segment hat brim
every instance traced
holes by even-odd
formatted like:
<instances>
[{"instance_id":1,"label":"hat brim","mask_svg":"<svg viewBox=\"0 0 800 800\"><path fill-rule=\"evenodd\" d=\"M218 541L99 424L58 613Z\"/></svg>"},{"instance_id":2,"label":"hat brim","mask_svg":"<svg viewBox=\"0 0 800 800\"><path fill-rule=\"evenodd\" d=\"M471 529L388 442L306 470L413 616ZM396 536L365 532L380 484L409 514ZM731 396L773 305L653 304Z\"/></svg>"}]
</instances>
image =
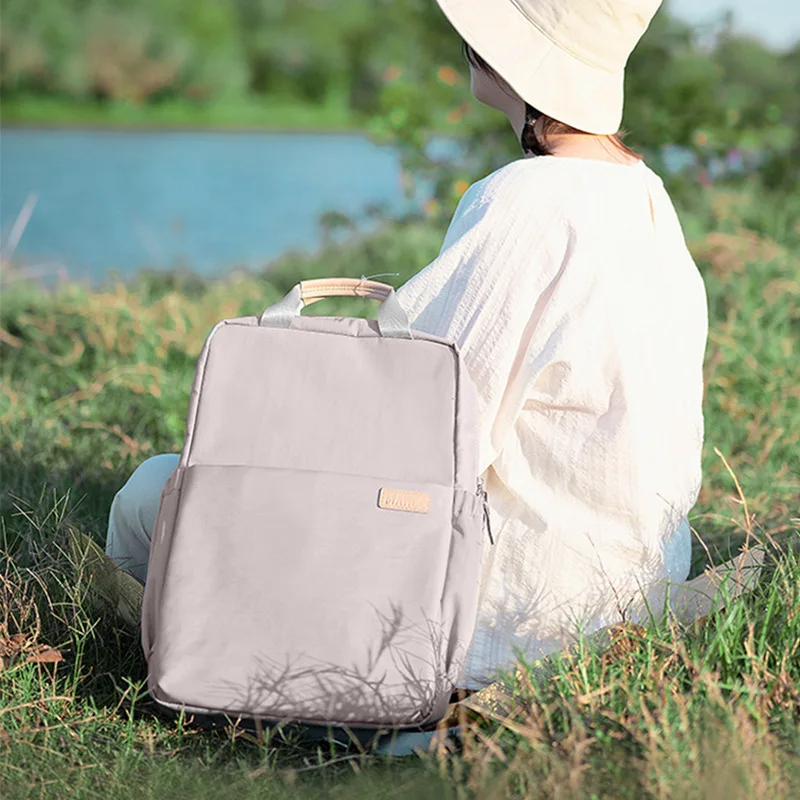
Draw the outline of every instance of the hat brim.
<instances>
[{"instance_id":1,"label":"hat brim","mask_svg":"<svg viewBox=\"0 0 800 800\"><path fill-rule=\"evenodd\" d=\"M488 4L486 0L436 0L439 6L457 32L514 90L523 100L550 117L584 132L609 135L618 132L622 120L624 69L612 72L587 63L562 49L530 22L511 0L497 0Z\"/></svg>"}]
</instances>

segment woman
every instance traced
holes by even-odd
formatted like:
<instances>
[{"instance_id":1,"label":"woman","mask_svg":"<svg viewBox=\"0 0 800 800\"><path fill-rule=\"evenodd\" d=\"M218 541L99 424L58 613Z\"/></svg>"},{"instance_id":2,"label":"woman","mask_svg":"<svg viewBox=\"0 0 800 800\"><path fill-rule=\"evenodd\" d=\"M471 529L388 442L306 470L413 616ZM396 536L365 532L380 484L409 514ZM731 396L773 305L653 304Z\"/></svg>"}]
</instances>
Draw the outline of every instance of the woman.
<instances>
[{"instance_id":1,"label":"woman","mask_svg":"<svg viewBox=\"0 0 800 800\"><path fill-rule=\"evenodd\" d=\"M397 291L415 328L456 340L480 393L481 451L497 544L486 552L478 620L463 687L484 687L520 653L531 660L558 648L577 627L588 633L622 619L647 618L649 606L663 600L663 582L685 580L690 566L690 531L685 518L699 492L702 437L702 364L707 332L705 287L686 247L676 214L659 178L619 138L624 64L660 3L654 0L437 0L466 44L475 98L507 114L525 155L470 187L459 204L438 258ZM141 465L113 501L106 553L143 581L161 486L177 463L177 456L163 455Z\"/></svg>"}]
</instances>

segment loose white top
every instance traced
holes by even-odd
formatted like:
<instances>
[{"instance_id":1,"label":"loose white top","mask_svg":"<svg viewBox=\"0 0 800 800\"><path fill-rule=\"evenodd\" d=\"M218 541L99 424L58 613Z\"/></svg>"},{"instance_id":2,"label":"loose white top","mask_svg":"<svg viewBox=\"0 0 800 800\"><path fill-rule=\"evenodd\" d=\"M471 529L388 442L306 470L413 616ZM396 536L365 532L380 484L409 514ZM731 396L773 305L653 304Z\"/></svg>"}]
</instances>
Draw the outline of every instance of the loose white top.
<instances>
[{"instance_id":1,"label":"loose white top","mask_svg":"<svg viewBox=\"0 0 800 800\"><path fill-rule=\"evenodd\" d=\"M396 292L414 328L457 341L479 395L481 468L485 473L496 545L486 547L476 632L468 656L465 688L481 687L512 666L518 652L531 660L558 649L577 624L586 634L615 621L647 619L647 587L660 578L682 582L689 571L690 533L685 517L697 499L701 478L703 361L707 332L707 309L704 285L686 245L676 213L660 179L643 162L632 166L578 158L543 156L513 162L470 187L457 208L438 257Z\"/></svg>"}]
</instances>

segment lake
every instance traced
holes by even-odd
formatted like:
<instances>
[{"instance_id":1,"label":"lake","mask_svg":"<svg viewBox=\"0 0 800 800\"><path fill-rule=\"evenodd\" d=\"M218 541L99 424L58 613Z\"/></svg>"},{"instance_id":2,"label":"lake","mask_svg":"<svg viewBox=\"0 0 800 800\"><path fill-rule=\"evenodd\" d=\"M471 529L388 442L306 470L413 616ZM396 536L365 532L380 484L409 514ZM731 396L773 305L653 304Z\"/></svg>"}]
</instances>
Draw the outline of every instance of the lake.
<instances>
[{"instance_id":1,"label":"lake","mask_svg":"<svg viewBox=\"0 0 800 800\"><path fill-rule=\"evenodd\" d=\"M37 201L13 256L37 273L53 274L61 264L70 277L98 282L114 270L127 277L143 266L161 269L184 266L204 275L217 275L235 267L258 268L290 249L314 250L320 243L319 216L333 209L360 220L367 205L381 204L394 213L411 208L402 191L399 155L391 148L378 146L362 135L278 134L215 132L132 132L11 128L0 131L0 219L5 247L12 225L31 194Z\"/></svg>"}]
</instances>

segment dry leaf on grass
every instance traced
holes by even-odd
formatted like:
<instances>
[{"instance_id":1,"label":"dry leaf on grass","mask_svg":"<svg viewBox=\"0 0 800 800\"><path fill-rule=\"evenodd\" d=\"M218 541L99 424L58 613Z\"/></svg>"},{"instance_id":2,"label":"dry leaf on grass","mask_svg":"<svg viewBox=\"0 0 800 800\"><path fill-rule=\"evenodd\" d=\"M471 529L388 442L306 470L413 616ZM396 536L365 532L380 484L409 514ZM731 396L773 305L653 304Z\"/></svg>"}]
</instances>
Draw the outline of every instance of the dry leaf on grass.
<instances>
[{"instance_id":1,"label":"dry leaf on grass","mask_svg":"<svg viewBox=\"0 0 800 800\"><path fill-rule=\"evenodd\" d=\"M63 657L60 651L45 644L36 642L35 637L19 633L5 636L0 630L0 671L8 669L16 663L20 662L27 663L52 664L63 661Z\"/></svg>"},{"instance_id":2,"label":"dry leaf on grass","mask_svg":"<svg viewBox=\"0 0 800 800\"><path fill-rule=\"evenodd\" d=\"M58 663L63 661L63 657L57 649L42 646L42 648L37 652L31 654L24 660L28 663Z\"/></svg>"}]
</instances>

